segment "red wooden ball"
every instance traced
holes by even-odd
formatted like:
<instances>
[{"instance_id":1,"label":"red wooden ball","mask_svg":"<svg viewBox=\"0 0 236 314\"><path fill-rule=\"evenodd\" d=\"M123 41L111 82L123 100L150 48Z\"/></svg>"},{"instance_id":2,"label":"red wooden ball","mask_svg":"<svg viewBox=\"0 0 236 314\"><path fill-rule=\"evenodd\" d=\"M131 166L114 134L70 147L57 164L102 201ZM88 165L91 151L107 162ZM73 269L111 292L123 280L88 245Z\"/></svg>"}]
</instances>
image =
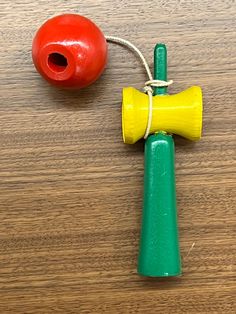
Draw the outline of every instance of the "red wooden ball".
<instances>
[{"instance_id":1,"label":"red wooden ball","mask_svg":"<svg viewBox=\"0 0 236 314\"><path fill-rule=\"evenodd\" d=\"M32 48L32 56L34 64L38 72L48 81L56 86L72 88L82 88L87 86L97 80L102 73L106 64L107 58L107 42L102 32L92 21L85 17L74 14L64 14L48 20L38 30L34 38Z\"/></svg>"}]
</instances>

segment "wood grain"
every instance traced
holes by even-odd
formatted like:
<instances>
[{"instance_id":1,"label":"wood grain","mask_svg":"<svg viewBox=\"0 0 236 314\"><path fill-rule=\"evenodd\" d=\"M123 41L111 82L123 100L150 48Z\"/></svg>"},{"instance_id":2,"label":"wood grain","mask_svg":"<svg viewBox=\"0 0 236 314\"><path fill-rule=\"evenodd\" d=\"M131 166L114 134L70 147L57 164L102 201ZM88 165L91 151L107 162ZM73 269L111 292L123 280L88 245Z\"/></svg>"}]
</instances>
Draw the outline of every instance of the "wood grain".
<instances>
[{"instance_id":1,"label":"wood grain","mask_svg":"<svg viewBox=\"0 0 236 314\"><path fill-rule=\"evenodd\" d=\"M235 313L235 229L235 200L236 104L236 70L235 1L157 1L89 0L83 1L8 0L0 2L0 205L0 314L41 313L110 313L149 313ZM204 95L204 130L202 140L194 145L176 136L176 167L181 253L183 261L183 277L170 279L151 279L139 277L136 272L142 201L143 173L143 142L130 146L122 144L121 129L121 88L128 85L141 88L146 77L139 62L128 50L113 45L109 47L109 63L103 76L96 84L80 92L71 92L54 89L41 79L33 67L30 54L33 34L45 19L63 12L74 12L91 17L107 34L125 37L138 45L152 63L152 51L156 42L166 42L169 52L169 77L176 81L169 92L178 92L194 84L202 86Z\"/></svg>"}]
</instances>

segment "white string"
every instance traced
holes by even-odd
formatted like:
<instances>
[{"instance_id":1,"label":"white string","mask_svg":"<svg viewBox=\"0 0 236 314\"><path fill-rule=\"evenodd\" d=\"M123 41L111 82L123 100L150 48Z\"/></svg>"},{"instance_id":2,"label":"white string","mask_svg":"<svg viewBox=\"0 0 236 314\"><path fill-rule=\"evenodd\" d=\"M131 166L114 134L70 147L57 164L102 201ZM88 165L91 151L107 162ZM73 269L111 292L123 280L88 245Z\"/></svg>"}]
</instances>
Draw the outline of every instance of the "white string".
<instances>
[{"instance_id":1,"label":"white string","mask_svg":"<svg viewBox=\"0 0 236 314\"><path fill-rule=\"evenodd\" d=\"M141 60L147 73L149 80L145 82L144 91L144 92L148 94L149 99L148 118L147 124L144 136L145 140L149 135L152 123L153 100L153 87L167 87L173 83L173 80L166 81L162 80L154 80L149 66L144 56L140 50L134 45L129 41L118 37L112 36L105 36L105 37L108 42L112 42L120 44L127 47L135 53L136 53Z\"/></svg>"},{"instance_id":2,"label":"white string","mask_svg":"<svg viewBox=\"0 0 236 314\"><path fill-rule=\"evenodd\" d=\"M150 68L144 56L141 52L137 47L127 40L118 37L112 36L105 36L106 40L110 42L114 42L120 44L129 48L138 55L142 62L146 70L147 74L149 78L149 80L153 80L153 78L152 74L150 70Z\"/></svg>"}]
</instances>

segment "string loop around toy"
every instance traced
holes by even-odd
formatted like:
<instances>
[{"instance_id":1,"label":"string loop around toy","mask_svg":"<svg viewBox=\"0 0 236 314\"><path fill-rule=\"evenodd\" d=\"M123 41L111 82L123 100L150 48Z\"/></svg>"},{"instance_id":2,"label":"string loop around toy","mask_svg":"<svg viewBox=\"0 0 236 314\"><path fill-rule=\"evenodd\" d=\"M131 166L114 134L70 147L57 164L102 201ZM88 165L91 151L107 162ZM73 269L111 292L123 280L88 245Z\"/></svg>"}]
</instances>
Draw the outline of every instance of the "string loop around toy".
<instances>
[{"instance_id":1,"label":"string loop around toy","mask_svg":"<svg viewBox=\"0 0 236 314\"><path fill-rule=\"evenodd\" d=\"M148 117L147 125L145 130L144 139L146 139L149 135L152 123L153 100L152 98L153 96L153 88L156 87L167 87L173 83L173 80L166 81L162 80L157 80L153 79L153 78L150 68L146 59L140 50L133 44L129 41L121 38L120 37L110 36L105 36L106 40L110 42L116 43L121 45L127 47L135 53L141 60L147 73L149 80L145 82L145 85L143 89L145 93L147 93L149 98Z\"/></svg>"}]
</instances>

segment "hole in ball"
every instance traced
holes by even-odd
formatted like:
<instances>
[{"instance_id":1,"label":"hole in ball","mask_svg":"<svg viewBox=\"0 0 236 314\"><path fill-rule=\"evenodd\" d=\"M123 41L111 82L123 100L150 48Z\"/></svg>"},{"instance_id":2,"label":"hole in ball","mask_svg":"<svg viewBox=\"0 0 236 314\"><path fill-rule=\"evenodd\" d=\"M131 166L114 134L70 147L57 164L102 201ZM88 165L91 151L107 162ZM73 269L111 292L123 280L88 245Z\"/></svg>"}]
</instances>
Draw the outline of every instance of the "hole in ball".
<instances>
[{"instance_id":1,"label":"hole in ball","mask_svg":"<svg viewBox=\"0 0 236 314\"><path fill-rule=\"evenodd\" d=\"M51 53L48 58L48 65L51 70L59 73L65 71L66 67L68 66L68 62L66 57L59 53Z\"/></svg>"}]
</instances>

